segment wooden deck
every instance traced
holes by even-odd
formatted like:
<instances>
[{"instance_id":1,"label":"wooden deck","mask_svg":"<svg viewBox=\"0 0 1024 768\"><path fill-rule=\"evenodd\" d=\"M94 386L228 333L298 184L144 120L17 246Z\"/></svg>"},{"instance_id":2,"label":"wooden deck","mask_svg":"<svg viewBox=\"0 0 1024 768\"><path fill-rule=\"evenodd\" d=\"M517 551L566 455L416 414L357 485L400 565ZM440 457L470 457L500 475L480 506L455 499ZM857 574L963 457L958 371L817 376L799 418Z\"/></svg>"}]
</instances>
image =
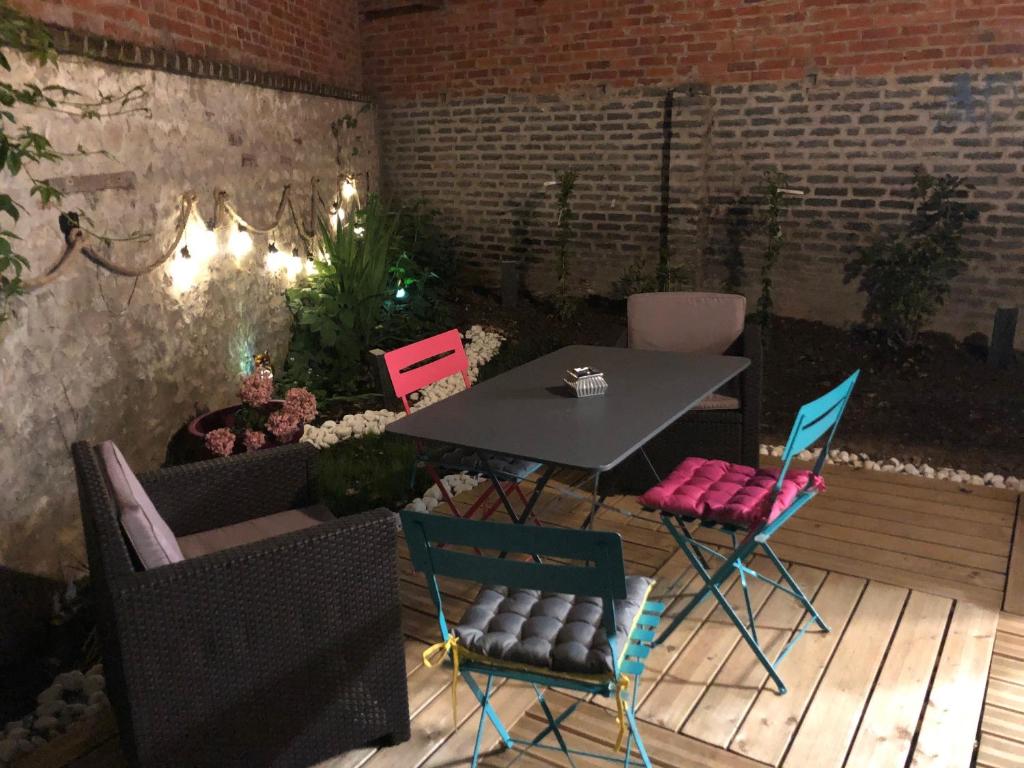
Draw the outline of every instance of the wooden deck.
<instances>
[{"instance_id":1,"label":"wooden deck","mask_svg":"<svg viewBox=\"0 0 1024 768\"><path fill-rule=\"evenodd\" d=\"M746 768L756 766L871 767L924 766L1001 768L1024 765L1024 617L1000 610L1024 603L1024 564L1010 553L1023 550L1020 533L1014 538L1019 499L1011 492L829 467L827 492L799 513L773 540L833 630L829 634L810 629L779 667L790 691L780 697L720 609L707 602L649 657L638 708L642 732L654 763L667 767ZM475 734L475 702L463 684L459 686L459 728L453 728L448 671L423 667L420 653L439 637L427 591L402 550L401 566L413 739L393 749L357 751L323 763L320 768L428 768L468 763ZM622 533L629 572L656 575L663 590L680 580L675 593L694 590L693 573L654 518L601 512L597 527ZM63 750L47 749L18 765L88 768L123 765L109 719ZM779 648L801 622L792 600L757 585L751 592L765 644ZM585 703L566 726L576 746L598 751L610 749L616 734L614 714L603 699ZM516 736L528 736L541 729L541 715L529 687L507 682L496 692L495 707ZM578 526L585 514L580 503L551 495L540 516L550 525ZM472 598L474 586L450 581L443 585L452 609ZM565 764L556 753L530 752L516 762L529 767ZM518 753L489 754L486 765L507 766ZM618 499L619 507L639 512L630 500ZM552 694L553 705L565 704L565 695ZM599 760L577 760L580 765L603 765Z\"/></svg>"}]
</instances>

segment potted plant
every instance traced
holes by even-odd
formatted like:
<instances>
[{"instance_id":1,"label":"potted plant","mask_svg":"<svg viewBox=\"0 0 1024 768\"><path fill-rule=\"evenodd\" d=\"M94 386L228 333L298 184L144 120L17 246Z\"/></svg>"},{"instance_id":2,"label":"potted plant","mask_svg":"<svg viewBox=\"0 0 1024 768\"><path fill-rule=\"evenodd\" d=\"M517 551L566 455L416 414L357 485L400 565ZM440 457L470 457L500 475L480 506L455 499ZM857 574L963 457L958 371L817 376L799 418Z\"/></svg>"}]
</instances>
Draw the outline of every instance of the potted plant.
<instances>
[{"instance_id":1,"label":"potted plant","mask_svg":"<svg viewBox=\"0 0 1024 768\"><path fill-rule=\"evenodd\" d=\"M312 422L317 413L317 400L306 388L290 388L283 399L273 399L273 379L262 368L242 379L239 392L241 403L200 415L188 425L189 433L202 441L208 451L217 456L227 456L237 452L256 450L295 442L302 436L304 425Z\"/></svg>"}]
</instances>

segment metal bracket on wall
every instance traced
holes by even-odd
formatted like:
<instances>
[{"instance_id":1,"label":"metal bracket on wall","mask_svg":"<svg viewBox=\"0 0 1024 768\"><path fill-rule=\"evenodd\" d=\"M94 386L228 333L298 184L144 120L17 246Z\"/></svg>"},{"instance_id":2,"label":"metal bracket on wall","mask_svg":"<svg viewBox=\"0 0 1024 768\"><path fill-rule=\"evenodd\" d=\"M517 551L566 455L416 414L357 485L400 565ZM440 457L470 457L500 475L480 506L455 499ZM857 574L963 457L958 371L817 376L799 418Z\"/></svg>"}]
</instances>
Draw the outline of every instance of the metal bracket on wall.
<instances>
[{"instance_id":1,"label":"metal bracket on wall","mask_svg":"<svg viewBox=\"0 0 1024 768\"><path fill-rule=\"evenodd\" d=\"M127 172L96 174L87 174L70 176L51 179L49 183L64 195L80 193L87 193L113 189L135 190L136 174L128 170Z\"/></svg>"},{"instance_id":2,"label":"metal bracket on wall","mask_svg":"<svg viewBox=\"0 0 1024 768\"><path fill-rule=\"evenodd\" d=\"M386 16L405 14L440 9L444 7L444 0L360 0L359 9L363 16L369 20Z\"/></svg>"}]
</instances>

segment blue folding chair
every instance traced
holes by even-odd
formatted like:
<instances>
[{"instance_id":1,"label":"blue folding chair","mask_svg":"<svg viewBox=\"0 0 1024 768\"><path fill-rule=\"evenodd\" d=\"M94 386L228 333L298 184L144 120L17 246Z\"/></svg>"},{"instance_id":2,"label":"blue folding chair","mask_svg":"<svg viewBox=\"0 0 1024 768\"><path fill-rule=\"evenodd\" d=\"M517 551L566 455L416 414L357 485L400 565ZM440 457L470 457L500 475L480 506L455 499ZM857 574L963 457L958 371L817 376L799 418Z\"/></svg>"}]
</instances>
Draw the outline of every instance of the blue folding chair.
<instances>
[{"instance_id":1,"label":"blue folding chair","mask_svg":"<svg viewBox=\"0 0 1024 768\"><path fill-rule=\"evenodd\" d=\"M824 488L821 476L834 434L860 372L856 372L832 391L800 408L783 453L781 471L758 469L723 462L692 458L685 460L667 478L639 498L644 507L660 512L661 520L703 580L705 585L690 599L655 642L659 646L708 595L714 596L783 694L787 691L776 667L813 622L826 632L830 629L767 542L773 534ZM809 617L773 661L760 645L748 588L748 578L755 578L784 591L801 603ZM722 530L731 538L731 551L724 553L696 539L686 525L693 522ZM724 594L722 585L737 571L744 598L746 619L741 618ZM816 445L824 437L824 444L812 471L789 472L793 456ZM759 550L764 551L780 574L781 581L763 575L745 564ZM721 561L717 568L709 571L708 559Z\"/></svg>"},{"instance_id":2,"label":"blue folding chair","mask_svg":"<svg viewBox=\"0 0 1024 768\"><path fill-rule=\"evenodd\" d=\"M481 705L481 712L471 764L477 767L485 721L490 721L506 748L518 747L562 751L573 766L573 754L630 765L634 743L645 768L652 768L634 717L638 685L664 606L647 600L653 579L625 575L621 539L616 533L528 527L403 511L401 515L413 566L424 575L437 611L442 641L424 652L424 662L430 667L450 657L454 710L456 680L461 676ZM555 718L543 694L543 686L616 698L619 732L615 753L625 744L624 757L570 749L560 727L582 702L578 699ZM491 704L495 677L530 682L549 725L529 741L513 739ZM447 577L502 586L483 587L456 627L448 624L437 577ZM517 559L511 554L559 558L571 563ZM552 734L558 745L541 743ZM475 676L485 679L482 687ZM510 556L488 555L488 551Z\"/></svg>"}]
</instances>

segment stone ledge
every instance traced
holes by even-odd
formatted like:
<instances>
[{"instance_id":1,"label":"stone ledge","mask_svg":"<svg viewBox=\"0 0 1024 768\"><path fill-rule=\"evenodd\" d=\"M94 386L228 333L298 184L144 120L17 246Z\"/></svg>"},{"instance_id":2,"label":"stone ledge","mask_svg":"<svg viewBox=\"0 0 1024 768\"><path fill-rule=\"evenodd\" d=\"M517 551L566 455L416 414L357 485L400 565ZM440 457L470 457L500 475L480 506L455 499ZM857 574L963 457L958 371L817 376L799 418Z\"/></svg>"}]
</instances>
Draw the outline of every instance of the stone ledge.
<instances>
[{"instance_id":1,"label":"stone ledge","mask_svg":"<svg viewBox=\"0 0 1024 768\"><path fill-rule=\"evenodd\" d=\"M151 69L193 77L220 80L290 92L295 92L349 101L370 102L370 98L364 93L317 81L279 72L270 72L243 65L219 61L81 32L54 25L47 25L56 50L61 54L78 56L123 66Z\"/></svg>"}]
</instances>

